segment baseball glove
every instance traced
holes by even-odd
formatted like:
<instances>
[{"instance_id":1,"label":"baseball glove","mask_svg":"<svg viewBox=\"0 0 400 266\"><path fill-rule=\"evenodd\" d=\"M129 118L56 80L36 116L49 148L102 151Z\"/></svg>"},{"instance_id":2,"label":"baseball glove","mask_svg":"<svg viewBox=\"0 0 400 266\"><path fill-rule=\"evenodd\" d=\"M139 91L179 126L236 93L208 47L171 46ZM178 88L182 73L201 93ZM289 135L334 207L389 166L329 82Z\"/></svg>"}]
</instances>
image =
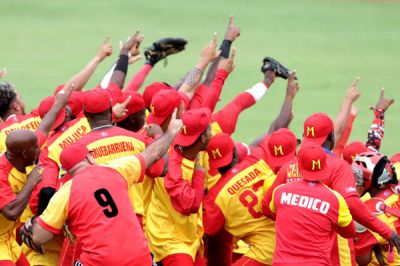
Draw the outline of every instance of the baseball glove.
<instances>
[{"instance_id":1,"label":"baseball glove","mask_svg":"<svg viewBox=\"0 0 400 266\"><path fill-rule=\"evenodd\" d=\"M170 55L178 53L183 50L185 49L185 45L188 44L186 40L182 38L163 38L156 42L154 42L152 46L146 49L145 54L146 59L150 61L155 63L165 58Z\"/></svg>"},{"instance_id":2,"label":"baseball glove","mask_svg":"<svg viewBox=\"0 0 400 266\"><path fill-rule=\"evenodd\" d=\"M263 64L261 68L261 70L264 74L267 70L271 70L276 72L274 73L279 77L284 78L282 79L287 79L289 75L290 71L289 69L284 66L276 60L270 57L265 57L263 60Z\"/></svg>"},{"instance_id":3,"label":"baseball glove","mask_svg":"<svg viewBox=\"0 0 400 266\"><path fill-rule=\"evenodd\" d=\"M34 218L31 218L21 227L20 232L20 237L23 242L31 249L41 254L44 254L45 250L44 247L33 242L32 233L33 229L33 225L36 221L36 217L32 217Z\"/></svg>"}]
</instances>

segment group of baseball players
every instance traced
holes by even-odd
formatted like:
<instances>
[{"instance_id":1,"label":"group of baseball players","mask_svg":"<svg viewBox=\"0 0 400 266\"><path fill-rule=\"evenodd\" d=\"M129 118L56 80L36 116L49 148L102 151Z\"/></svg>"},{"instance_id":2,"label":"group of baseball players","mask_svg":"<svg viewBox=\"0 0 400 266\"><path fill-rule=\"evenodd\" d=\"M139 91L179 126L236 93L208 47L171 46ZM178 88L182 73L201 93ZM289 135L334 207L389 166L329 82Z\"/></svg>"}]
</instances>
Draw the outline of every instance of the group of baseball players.
<instances>
[{"instance_id":1,"label":"group of baseball players","mask_svg":"<svg viewBox=\"0 0 400 266\"><path fill-rule=\"evenodd\" d=\"M219 110L215 110L225 81L235 68L235 49L232 44L241 33L231 16L224 37L218 48L216 34L202 49L197 63L174 86L164 82L154 82L138 92L157 62L184 49L186 40L178 38L162 38L145 51L145 64L129 81L125 82L129 65L138 61L141 56L139 50L143 37L138 31L121 46L117 60L96 88L82 90L100 63L114 52L107 36L100 50L84 68L62 85L54 84L54 93L42 100L37 108L27 113L21 96L12 83L5 81L0 82L0 243L0 266L50 265L164 265L203 265L400 265L400 237L397 232L400 228L400 202L397 175L400 169L400 154L387 157L379 152L384 133L384 114L394 101L385 97L383 88L371 113L372 123L365 140L347 143L358 111L354 104L360 96L357 78L347 91L338 114L334 120L321 111L311 114L304 122L303 136L296 136L288 127L293 118L292 105L299 88L296 73L269 56L263 59L261 80L240 93ZM268 93L277 77L288 81L281 110L268 129L250 143L241 143L232 138L240 113L255 104ZM6 71L0 71L0 78L5 79Z\"/></svg>"}]
</instances>

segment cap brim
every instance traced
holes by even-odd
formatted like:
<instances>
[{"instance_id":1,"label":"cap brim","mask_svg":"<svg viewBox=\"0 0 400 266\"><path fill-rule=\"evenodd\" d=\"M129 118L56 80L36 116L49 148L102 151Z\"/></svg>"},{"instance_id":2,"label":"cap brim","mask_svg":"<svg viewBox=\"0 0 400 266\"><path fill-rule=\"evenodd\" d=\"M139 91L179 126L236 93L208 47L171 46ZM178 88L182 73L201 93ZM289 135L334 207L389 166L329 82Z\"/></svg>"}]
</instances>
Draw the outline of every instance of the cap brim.
<instances>
[{"instance_id":1,"label":"cap brim","mask_svg":"<svg viewBox=\"0 0 400 266\"><path fill-rule=\"evenodd\" d=\"M180 133L176 136L175 140L175 144L186 147L192 145L197 139L200 135L201 133L197 135L194 135L188 136L181 133Z\"/></svg>"},{"instance_id":2,"label":"cap brim","mask_svg":"<svg viewBox=\"0 0 400 266\"><path fill-rule=\"evenodd\" d=\"M326 162L326 164L324 168L319 171L310 171L306 169L305 169L299 164L298 163L299 171L300 173L303 178L304 179L308 181L320 181L329 178L332 171L332 167L330 166L328 162Z\"/></svg>"},{"instance_id":3,"label":"cap brim","mask_svg":"<svg viewBox=\"0 0 400 266\"><path fill-rule=\"evenodd\" d=\"M295 158L296 150L294 150L294 151L284 156L278 157L274 156L268 151L266 151L267 158L268 162L267 161L268 165L274 168L281 166L294 159Z\"/></svg>"},{"instance_id":4,"label":"cap brim","mask_svg":"<svg viewBox=\"0 0 400 266\"><path fill-rule=\"evenodd\" d=\"M209 166L211 170L214 170L219 168L222 167L229 165L232 161L233 155L233 148L232 151L231 151L223 157L216 160L213 160L209 159Z\"/></svg>"},{"instance_id":5,"label":"cap brim","mask_svg":"<svg viewBox=\"0 0 400 266\"><path fill-rule=\"evenodd\" d=\"M324 143L328 136L325 136L317 138L313 138L303 137L303 138L301 142L301 146L302 146L308 143L313 143L318 145L322 145Z\"/></svg>"},{"instance_id":6,"label":"cap brim","mask_svg":"<svg viewBox=\"0 0 400 266\"><path fill-rule=\"evenodd\" d=\"M62 125L65 120L66 115L66 111L64 107L59 113L56 118L51 128L51 130L53 130L57 128Z\"/></svg>"},{"instance_id":7,"label":"cap brim","mask_svg":"<svg viewBox=\"0 0 400 266\"><path fill-rule=\"evenodd\" d=\"M161 126L166 119L168 117L155 117L151 112L146 118L146 123L149 124L156 124L160 126Z\"/></svg>"}]
</instances>

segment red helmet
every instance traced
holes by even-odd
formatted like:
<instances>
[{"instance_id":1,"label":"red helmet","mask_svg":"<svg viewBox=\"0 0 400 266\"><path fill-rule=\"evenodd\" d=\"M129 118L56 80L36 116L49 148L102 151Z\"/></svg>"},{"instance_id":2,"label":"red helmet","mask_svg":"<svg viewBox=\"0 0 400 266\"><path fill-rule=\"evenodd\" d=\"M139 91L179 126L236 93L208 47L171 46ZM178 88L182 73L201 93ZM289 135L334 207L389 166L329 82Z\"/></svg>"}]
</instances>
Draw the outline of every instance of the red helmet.
<instances>
[{"instance_id":1,"label":"red helmet","mask_svg":"<svg viewBox=\"0 0 400 266\"><path fill-rule=\"evenodd\" d=\"M372 186L376 186L382 188L389 184L397 184L397 179L396 174L392 165L390 161L386 156L381 154L377 152L370 151L368 152L364 152L358 155L354 160L352 164L352 169L358 186L363 186L367 190Z\"/></svg>"}]
</instances>

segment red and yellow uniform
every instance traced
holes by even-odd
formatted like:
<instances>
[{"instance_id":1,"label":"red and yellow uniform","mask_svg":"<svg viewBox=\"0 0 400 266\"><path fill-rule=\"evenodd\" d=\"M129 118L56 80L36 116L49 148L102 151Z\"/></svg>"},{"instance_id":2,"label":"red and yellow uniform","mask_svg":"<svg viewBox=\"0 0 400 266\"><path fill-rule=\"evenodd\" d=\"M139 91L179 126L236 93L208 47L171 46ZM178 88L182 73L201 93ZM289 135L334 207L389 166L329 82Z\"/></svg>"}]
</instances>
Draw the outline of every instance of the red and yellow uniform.
<instances>
[{"instance_id":1,"label":"red and yellow uniform","mask_svg":"<svg viewBox=\"0 0 400 266\"><path fill-rule=\"evenodd\" d=\"M133 183L142 181L145 169L144 161L141 156L128 156L106 163L106 167L94 165L88 166L61 187L52 198L44 213L37 220L38 224L47 230L58 235L66 222L70 231L81 245L81 252L78 259L84 265L151 265L151 258L147 243L129 199L128 189Z\"/></svg>"},{"instance_id":2,"label":"red and yellow uniform","mask_svg":"<svg viewBox=\"0 0 400 266\"><path fill-rule=\"evenodd\" d=\"M332 189L338 192L346 199L350 197L358 197L355 187L355 181L353 177L351 169L348 164L344 161L335 157L330 153L328 153L327 161L331 165L333 172L328 179L322 180L322 182ZM297 159L284 165L278 173L277 178L268 190L263 200L262 204L263 212L269 208L269 204L271 201L273 189L274 189L281 184L290 183L300 180L302 178L299 171ZM337 236L337 245L334 245L332 252L332 261L334 265L355 265L355 258L353 241Z\"/></svg>"},{"instance_id":3,"label":"red and yellow uniform","mask_svg":"<svg viewBox=\"0 0 400 266\"><path fill-rule=\"evenodd\" d=\"M5 142L6 138L10 132L11 132L18 129L25 129L33 131L35 131L38 127L41 121L41 119L37 110L35 110L30 113L25 115L12 115L7 118L4 122L0 123L0 153L5 152L6 150Z\"/></svg>"},{"instance_id":4,"label":"red and yellow uniform","mask_svg":"<svg viewBox=\"0 0 400 266\"><path fill-rule=\"evenodd\" d=\"M270 265L272 261L272 257L275 245L275 235L274 222L261 214L259 201L262 196L264 182L270 182L269 179L274 179L275 175L265 161L262 151L258 151L257 153L244 159L241 163L235 166L226 173L218 182L215 186L210 189L203 202L204 214L203 218L204 222L205 233L211 235L215 234L223 228L235 237L241 239L251 247L245 256L264 265Z\"/></svg>"},{"instance_id":5,"label":"red and yellow uniform","mask_svg":"<svg viewBox=\"0 0 400 266\"><path fill-rule=\"evenodd\" d=\"M400 227L399 217L387 212L380 211L380 207L385 205L394 209L398 210L400 209L399 200L400 198L396 191L394 186L390 186L383 190L378 194L372 198L368 199L365 203L376 216L382 221L395 231L398 231ZM364 227L364 229L362 232L358 232L355 239L355 250L357 256L362 256L372 251L373 247L376 245L380 245L383 258L386 265L400 265L400 257L395 250L391 252L388 252L388 241L376 233L371 231ZM380 265L375 258L370 265Z\"/></svg>"},{"instance_id":6,"label":"red and yellow uniform","mask_svg":"<svg viewBox=\"0 0 400 266\"><path fill-rule=\"evenodd\" d=\"M279 186L275 189L269 207L271 212L276 215L276 246L272 265L332 265L330 254L335 240L334 228L339 231L350 231L355 229L352 223L352 217L345 201L339 193L330 189L325 185L319 182L314 182L303 180Z\"/></svg>"},{"instance_id":7,"label":"red and yellow uniform","mask_svg":"<svg viewBox=\"0 0 400 266\"><path fill-rule=\"evenodd\" d=\"M153 192L146 219L146 235L149 240L150 249L153 253L155 257L155 261L159 261L172 254L186 254L190 256L194 262L198 250L202 243L203 230L201 224L201 215L199 212L201 202L201 198L198 194L202 195L204 187L204 173L195 170L195 161L184 158L180 152L172 148L169 153L169 159L168 178L172 178L193 187L193 190L188 190L176 185L176 193L182 192L184 194L181 199L170 197L165 189L164 178L156 178Z\"/></svg>"},{"instance_id":8,"label":"red and yellow uniform","mask_svg":"<svg viewBox=\"0 0 400 266\"><path fill-rule=\"evenodd\" d=\"M16 195L21 191L26 183L28 172L23 173L14 168L7 159L4 153L0 158L0 210L9 203L16 199ZM21 248L16 241L16 230L20 224L20 218L15 221L8 220L0 211L0 261L7 260L15 262L21 257ZM41 146L45 141L45 136L40 132L36 130L39 146ZM29 207L27 207L27 208L29 212Z\"/></svg>"}]
</instances>

